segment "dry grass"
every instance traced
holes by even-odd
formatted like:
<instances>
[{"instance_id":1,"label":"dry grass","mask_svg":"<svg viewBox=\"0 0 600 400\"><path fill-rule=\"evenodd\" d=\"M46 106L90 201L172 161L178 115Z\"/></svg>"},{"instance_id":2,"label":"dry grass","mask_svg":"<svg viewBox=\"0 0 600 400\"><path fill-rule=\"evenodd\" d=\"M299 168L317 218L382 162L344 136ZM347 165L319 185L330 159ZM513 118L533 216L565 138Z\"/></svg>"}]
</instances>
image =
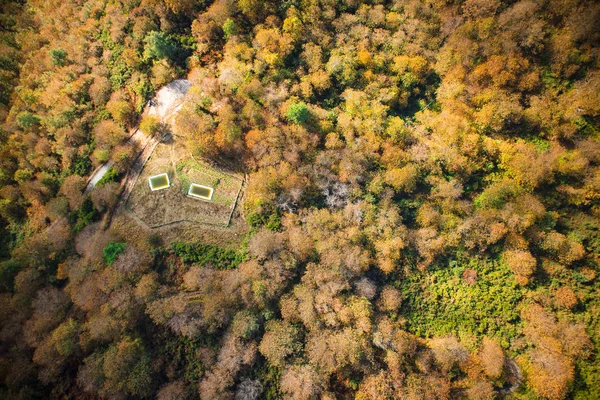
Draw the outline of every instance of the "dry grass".
<instances>
[{"instance_id":1,"label":"dry grass","mask_svg":"<svg viewBox=\"0 0 600 400\"><path fill-rule=\"evenodd\" d=\"M242 178L211 167L199 161L193 159L189 153L183 147L176 142L167 144L163 143L159 144L144 167L136 182L126 205L127 209L133 213L150 227L154 227L179 221L187 221L220 226L226 226L238 192L243 182ZM212 187L214 191L212 201L205 201L187 196L191 182ZM170 188L151 192L148 182L149 177L161 173L168 173L171 184Z\"/></svg>"}]
</instances>

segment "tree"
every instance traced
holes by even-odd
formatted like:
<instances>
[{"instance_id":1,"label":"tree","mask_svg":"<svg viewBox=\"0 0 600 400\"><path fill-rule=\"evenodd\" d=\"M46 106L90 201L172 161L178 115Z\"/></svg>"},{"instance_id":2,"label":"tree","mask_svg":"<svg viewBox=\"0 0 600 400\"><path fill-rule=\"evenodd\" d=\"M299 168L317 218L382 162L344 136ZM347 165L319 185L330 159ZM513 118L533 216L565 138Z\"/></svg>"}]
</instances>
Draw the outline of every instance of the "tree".
<instances>
[{"instance_id":1,"label":"tree","mask_svg":"<svg viewBox=\"0 0 600 400\"><path fill-rule=\"evenodd\" d=\"M281 376L280 388L285 395L285 399L296 400L307 400L315 398L318 398L323 391L325 386L325 380L310 365L306 365L292 366L285 370Z\"/></svg>"},{"instance_id":2,"label":"tree","mask_svg":"<svg viewBox=\"0 0 600 400\"><path fill-rule=\"evenodd\" d=\"M364 339L350 328L346 328L340 331L325 331L312 333L308 340L306 347L306 352L311 363L316 366L321 373L328 375L336 372L345 367L357 365L367 349Z\"/></svg>"},{"instance_id":3,"label":"tree","mask_svg":"<svg viewBox=\"0 0 600 400\"><path fill-rule=\"evenodd\" d=\"M524 332L527 339L532 345L527 353L525 372L535 393L548 399L559 399L564 397L568 391L569 385L575 377L575 367L571 357L581 354L590 346L589 337L581 325L574 324L564 320L558 322L555 316L535 303L523 309L521 314L525 322Z\"/></svg>"},{"instance_id":4,"label":"tree","mask_svg":"<svg viewBox=\"0 0 600 400\"><path fill-rule=\"evenodd\" d=\"M193 0L164 0L165 4L170 8L173 13L178 14L183 14L188 13L193 11L196 4Z\"/></svg>"},{"instance_id":5,"label":"tree","mask_svg":"<svg viewBox=\"0 0 600 400\"><path fill-rule=\"evenodd\" d=\"M554 294L555 302L559 305L568 309L572 309L578 302L578 299L576 295L573 290L567 287L561 287L556 290Z\"/></svg>"},{"instance_id":6,"label":"tree","mask_svg":"<svg viewBox=\"0 0 600 400\"><path fill-rule=\"evenodd\" d=\"M487 337L484 337L480 347L479 356L483 368L487 376L493 379L499 378L503 371L505 359L503 351L499 344L494 340Z\"/></svg>"},{"instance_id":7,"label":"tree","mask_svg":"<svg viewBox=\"0 0 600 400\"><path fill-rule=\"evenodd\" d=\"M243 342L228 334L224 339L219 355L218 361L205 376L200 383L199 392L201 400L216 399L223 399L233 397L229 389L233 384L235 377L244 366L248 366L254 363L256 352L256 346L254 342Z\"/></svg>"},{"instance_id":8,"label":"tree","mask_svg":"<svg viewBox=\"0 0 600 400\"><path fill-rule=\"evenodd\" d=\"M91 199L95 208L101 212L110 209L115 206L118 200L120 189L120 185L116 182L112 182L95 188L91 194Z\"/></svg>"},{"instance_id":9,"label":"tree","mask_svg":"<svg viewBox=\"0 0 600 400\"><path fill-rule=\"evenodd\" d=\"M478 400L492 400L496 398L496 393L492 384L492 383L485 381L476 381L467 389L466 393L469 399Z\"/></svg>"},{"instance_id":10,"label":"tree","mask_svg":"<svg viewBox=\"0 0 600 400\"><path fill-rule=\"evenodd\" d=\"M159 60L165 58L172 60L176 58L179 50L178 48L165 33L157 31L151 31L144 39L145 46L144 49L144 57L147 59L155 59Z\"/></svg>"},{"instance_id":11,"label":"tree","mask_svg":"<svg viewBox=\"0 0 600 400\"><path fill-rule=\"evenodd\" d=\"M134 108L123 93L115 92L111 97L110 101L106 104L106 108L110 113L113 119L122 126L128 126L133 120L135 111ZM115 138L109 142L112 146L122 141L126 138L126 134L121 130L111 127L111 136ZM101 123L107 124L109 121L102 121Z\"/></svg>"},{"instance_id":12,"label":"tree","mask_svg":"<svg viewBox=\"0 0 600 400\"><path fill-rule=\"evenodd\" d=\"M29 112L30 111L25 111L20 113L17 117L16 121L19 126L24 129L29 129L33 127L38 126L41 122L41 118L38 116Z\"/></svg>"},{"instance_id":13,"label":"tree","mask_svg":"<svg viewBox=\"0 0 600 400\"><path fill-rule=\"evenodd\" d=\"M242 339L250 339L257 333L259 329L259 325L257 317L248 311L242 311L237 313L234 317L232 322L231 329L232 334Z\"/></svg>"},{"instance_id":14,"label":"tree","mask_svg":"<svg viewBox=\"0 0 600 400\"><path fill-rule=\"evenodd\" d=\"M128 144L118 146L113 149L112 159L114 163L114 169L119 173L124 173L130 167L134 160L134 148Z\"/></svg>"},{"instance_id":15,"label":"tree","mask_svg":"<svg viewBox=\"0 0 600 400\"><path fill-rule=\"evenodd\" d=\"M113 121L109 120L104 120L95 126L94 131L94 135L97 142L103 149L111 148L125 142L127 135L123 128L118 125ZM128 120L131 109L126 105L124 101L110 102L111 107L116 106L113 110L115 113L115 120ZM123 106L125 110L123 110L124 114L121 114L119 103Z\"/></svg>"},{"instance_id":16,"label":"tree","mask_svg":"<svg viewBox=\"0 0 600 400\"><path fill-rule=\"evenodd\" d=\"M113 345L108 349L104 355L102 369L105 379L104 386L104 390L108 393L116 395L129 395L139 397L147 396L151 392L152 384L152 373L150 363L150 358L145 349L140 339L133 339L126 337L119 342Z\"/></svg>"},{"instance_id":17,"label":"tree","mask_svg":"<svg viewBox=\"0 0 600 400\"><path fill-rule=\"evenodd\" d=\"M385 179L386 183L393 187L396 191L403 191L407 193L410 193L415 190L417 181L419 174L418 169L414 164L409 164L404 167L400 168L396 168L388 170L385 175Z\"/></svg>"},{"instance_id":18,"label":"tree","mask_svg":"<svg viewBox=\"0 0 600 400\"><path fill-rule=\"evenodd\" d=\"M502 255L503 260L515 274L515 278L519 284L524 285L528 283L531 276L535 270L537 263L536 259L527 251L523 250L506 250Z\"/></svg>"},{"instance_id":19,"label":"tree","mask_svg":"<svg viewBox=\"0 0 600 400\"><path fill-rule=\"evenodd\" d=\"M157 274L153 272L151 273L143 274L136 286L135 291L135 295L143 301L147 303L154 299L157 292L160 286Z\"/></svg>"},{"instance_id":20,"label":"tree","mask_svg":"<svg viewBox=\"0 0 600 400\"><path fill-rule=\"evenodd\" d=\"M14 289L14 284L15 278L22 266L17 262L13 260L8 260L0 262L0 292L12 292Z\"/></svg>"},{"instance_id":21,"label":"tree","mask_svg":"<svg viewBox=\"0 0 600 400\"><path fill-rule=\"evenodd\" d=\"M122 242L111 242L103 249L103 253L106 264L109 266L114 263L118 255L124 252L125 248L127 244Z\"/></svg>"},{"instance_id":22,"label":"tree","mask_svg":"<svg viewBox=\"0 0 600 400\"><path fill-rule=\"evenodd\" d=\"M245 379L238 385L236 391L235 396L235 400L258 400L261 396L263 392L263 388L261 383L257 380Z\"/></svg>"},{"instance_id":23,"label":"tree","mask_svg":"<svg viewBox=\"0 0 600 400\"><path fill-rule=\"evenodd\" d=\"M80 351L79 340L79 324L71 318L56 328L49 337L46 338L37 348L33 357L34 362L42 366L40 373L40 377L43 382L54 382L58 380L63 369L69 360L73 358Z\"/></svg>"},{"instance_id":24,"label":"tree","mask_svg":"<svg viewBox=\"0 0 600 400\"><path fill-rule=\"evenodd\" d=\"M396 289L391 286L386 285L381 292L378 302L378 307L383 311L392 312L396 312L400 306L402 302L402 295L400 291Z\"/></svg>"},{"instance_id":25,"label":"tree","mask_svg":"<svg viewBox=\"0 0 600 400\"><path fill-rule=\"evenodd\" d=\"M50 57L51 55L52 62L54 65L62 67L66 64L67 54L66 50L60 49L53 49L49 51Z\"/></svg>"},{"instance_id":26,"label":"tree","mask_svg":"<svg viewBox=\"0 0 600 400\"><path fill-rule=\"evenodd\" d=\"M69 210L69 202L67 198L63 196L59 196L50 200L46 204L46 211L50 217L54 220L66 216Z\"/></svg>"},{"instance_id":27,"label":"tree","mask_svg":"<svg viewBox=\"0 0 600 400\"><path fill-rule=\"evenodd\" d=\"M161 122L157 117L149 115L144 115L140 124L140 130L150 136L154 136L161 130L162 126Z\"/></svg>"},{"instance_id":28,"label":"tree","mask_svg":"<svg viewBox=\"0 0 600 400\"><path fill-rule=\"evenodd\" d=\"M225 35L225 38L229 39L233 35L237 34L238 30L238 28L235 22L230 18L227 18L223 24L222 28Z\"/></svg>"},{"instance_id":29,"label":"tree","mask_svg":"<svg viewBox=\"0 0 600 400\"><path fill-rule=\"evenodd\" d=\"M283 366L287 358L296 354L300 351L299 334L298 329L286 321L271 320L267 323L266 330L259 346L259 350L267 359L272 364L279 367Z\"/></svg>"},{"instance_id":30,"label":"tree","mask_svg":"<svg viewBox=\"0 0 600 400\"><path fill-rule=\"evenodd\" d=\"M310 117L310 113L308 108L306 104L302 102L297 102L299 103L294 103L289 106L285 116L291 121L297 124L303 124Z\"/></svg>"},{"instance_id":31,"label":"tree","mask_svg":"<svg viewBox=\"0 0 600 400\"><path fill-rule=\"evenodd\" d=\"M103 76L96 76L93 82L90 86L89 90L89 94L92 101L96 106L101 106L106 104L110 97L111 90L112 88L110 82L107 77Z\"/></svg>"},{"instance_id":32,"label":"tree","mask_svg":"<svg viewBox=\"0 0 600 400\"><path fill-rule=\"evenodd\" d=\"M462 363L467 360L468 353L459 341L453 337L443 337L432 339L429 344L432 350L436 362L444 372L449 372L453 367Z\"/></svg>"},{"instance_id":33,"label":"tree","mask_svg":"<svg viewBox=\"0 0 600 400\"><path fill-rule=\"evenodd\" d=\"M184 400L189 399L188 389L186 387L185 383L181 381L174 381L166 384L161 387L157 394L157 400Z\"/></svg>"},{"instance_id":34,"label":"tree","mask_svg":"<svg viewBox=\"0 0 600 400\"><path fill-rule=\"evenodd\" d=\"M541 248L557 258L561 262L568 265L583 258L585 255L585 249L581 244L568 238L564 235L555 231L551 231L545 235L541 244Z\"/></svg>"},{"instance_id":35,"label":"tree","mask_svg":"<svg viewBox=\"0 0 600 400\"><path fill-rule=\"evenodd\" d=\"M390 399L395 398L392 381L388 374L384 371L380 371L379 373L367 376L361 383L358 391L356 395L356 400L367 400Z\"/></svg>"}]
</instances>

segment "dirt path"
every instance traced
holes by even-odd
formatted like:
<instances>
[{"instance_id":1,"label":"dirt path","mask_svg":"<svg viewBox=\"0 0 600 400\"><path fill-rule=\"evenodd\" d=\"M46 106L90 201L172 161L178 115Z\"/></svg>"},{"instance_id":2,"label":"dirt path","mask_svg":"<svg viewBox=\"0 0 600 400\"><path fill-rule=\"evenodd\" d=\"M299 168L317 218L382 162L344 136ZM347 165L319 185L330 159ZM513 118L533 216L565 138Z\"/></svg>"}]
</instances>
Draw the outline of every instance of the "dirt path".
<instances>
[{"instance_id":1,"label":"dirt path","mask_svg":"<svg viewBox=\"0 0 600 400\"><path fill-rule=\"evenodd\" d=\"M157 145L161 141L154 137L149 137L140 130L138 129L132 138L132 145L136 146L140 151L132 166L123 180L122 185L122 192L119 201L114 210L121 208L126 202L134 186L138 176Z\"/></svg>"},{"instance_id":2,"label":"dirt path","mask_svg":"<svg viewBox=\"0 0 600 400\"><path fill-rule=\"evenodd\" d=\"M171 119L181 107L187 93L191 87L191 83L186 80L175 80L158 91L154 99L150 101L145 113L158 117L164 123L171 126ZM160 138L156 137L150 137L137 128L128 141L139 151L138 155L123 181L120 199L113 212L119 209L125 205L140 173L156 147L160 142Z\"/></svg>"},{"instance_id":3,"label":"dirt path","mask_svg":"<svg viewBox=\"0 0 600 400\"><path fill-rule=\"evenodd\" d=\"M84 191L84 195L88 194L98 183L110 168L113 164L112 160L111 160L97 168L92 174L88 180L87 185Z\"/></svg>"},{"instance_id":4,"label":"dirt path","mask_svg":"<svg viewBox=\"0 0 600 400\"><path fill-rule=\"evenodd\" d=\"M190 81L183 79L173 81L162 88L157 92L155 98L149 101L143 114L157 116L164 123L170 124L170 119L180 108L191 85ZM132 176L137 177L143 166L158 143L157 138L150 138L137 127L130 132L128 143L139 151L132 167L128 172L123 182L124 191L117 208L124 204L123 198L126 201L135 181L130 182ZM88 194L103 177L113 164L112 159L96 169L89 178L84 194Z\"/></svg>"}]
</instances>

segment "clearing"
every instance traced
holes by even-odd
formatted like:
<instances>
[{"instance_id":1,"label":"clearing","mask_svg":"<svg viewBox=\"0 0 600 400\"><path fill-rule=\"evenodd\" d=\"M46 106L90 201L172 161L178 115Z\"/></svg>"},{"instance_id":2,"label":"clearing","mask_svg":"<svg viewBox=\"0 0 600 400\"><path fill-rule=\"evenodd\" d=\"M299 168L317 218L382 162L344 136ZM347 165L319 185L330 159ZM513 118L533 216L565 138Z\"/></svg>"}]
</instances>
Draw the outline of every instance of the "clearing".
<instances>
[{"instance_id":1,"label":"clearing","mask_svg":"<svg viewBox=\"0 0 600 400\"><path fill-rule=\"evenodd\" d=\"M228 226L237 199L243 183L243 177L234 175L210 166L200 161L194 159L184 147L176 141L168 143L161 143L157 145L134 185L125 207L151 228L183 221L193 222L216 226ZM205 185L214 189L211 200L205 201L194 198L188 195L191 184ZM168 173L171 186L167 189L156 191L152 191L148 184L148 178L162 173Z\"/></svg>"}]
</instances>

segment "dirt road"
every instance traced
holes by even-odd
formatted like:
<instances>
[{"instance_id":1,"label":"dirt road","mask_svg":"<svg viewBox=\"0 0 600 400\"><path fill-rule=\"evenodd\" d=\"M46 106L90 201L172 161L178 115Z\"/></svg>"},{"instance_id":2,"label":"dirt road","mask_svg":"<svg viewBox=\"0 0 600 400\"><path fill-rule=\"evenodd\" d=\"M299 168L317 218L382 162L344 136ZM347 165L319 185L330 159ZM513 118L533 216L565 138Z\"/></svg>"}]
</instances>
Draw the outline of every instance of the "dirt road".
<instances>
[{"instance_id":1,"label":"dirt road","mask_svg":"<svg viewBox=\"0 0 600 400\"><path fill-rule=\"evenodd\" d=\"M173 81L162 88L157 92L155 98L150 101L146 107L143 114L152 115L158 117L163 123L171 125L172 118L180 108L191 85L190 81L183 79ZM131 132L128 142L138 152L133 164L123 181L122 185L123 189L118 205L114 208L117 209L124 205L141 170L159 142L159 138L151 137L143 132L139 128L135 128ZM114 163L109 161L95 170L90 177L84 193L88 194L102 178Z\"/></svg>"}]
</instances>

